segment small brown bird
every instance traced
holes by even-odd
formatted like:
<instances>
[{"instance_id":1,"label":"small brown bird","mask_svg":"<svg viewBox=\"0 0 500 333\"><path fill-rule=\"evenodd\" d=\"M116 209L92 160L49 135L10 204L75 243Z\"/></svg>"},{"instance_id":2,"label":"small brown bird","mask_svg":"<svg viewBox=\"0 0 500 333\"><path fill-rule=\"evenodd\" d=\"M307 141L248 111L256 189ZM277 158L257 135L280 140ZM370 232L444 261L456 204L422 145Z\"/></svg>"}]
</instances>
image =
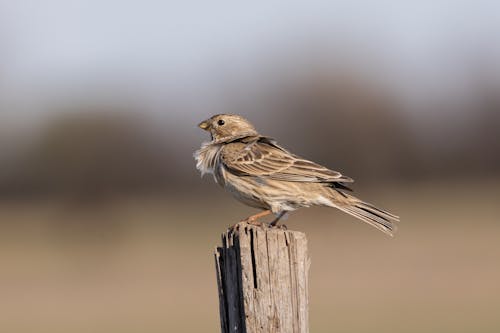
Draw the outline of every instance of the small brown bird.
<instances>
[{"instance_id":1,"label":"small brown bird","mask_svg":"<svg viewBox=\"0 0 500 333\"><path fill-rule=\"evenodd\" d=\"M274 226L286 213L303 207L318 206L335 207L363 221L392 236L395 230L395 222L399 222L399 217L345 193L352 190L347 186L353 179L308 160L298 157L277 144L274 139L260 135L249 121L238 115L226 114L218 114L202 122L197 126L211 133L212 141L203 143L201 147L194 155L197 162L197 168L203 175L207 173L213 174L215 181L227 190L238 200L250 206L265 210L244 220L249 223L260 225L258 218L274 213L277 218L269 225Z\"/></svg>"}]
</instances>

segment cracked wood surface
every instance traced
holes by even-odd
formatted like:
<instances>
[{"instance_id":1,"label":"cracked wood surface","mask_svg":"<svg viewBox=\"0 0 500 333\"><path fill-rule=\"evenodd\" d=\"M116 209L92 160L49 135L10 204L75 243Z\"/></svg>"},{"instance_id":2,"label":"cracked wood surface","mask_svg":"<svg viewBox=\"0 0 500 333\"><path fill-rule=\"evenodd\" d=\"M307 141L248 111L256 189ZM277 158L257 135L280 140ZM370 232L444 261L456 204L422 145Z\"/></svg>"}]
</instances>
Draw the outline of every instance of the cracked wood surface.
<instances>
[{"instance_id":1,"label":"cracked wood surface","mask_svg":"<svg viewBox=\"0 0 500 333\"><path fill-rule=\"evenodd\" d=\"M221 328L222 333L238 333L243 332L254 333L303 333L308 332L308 273L310 262L307 251L307 240L304 233L274 228L261 227L239 222L233 230L225 232L222 236L222 246L217 248L215 254L215 259L219 297Z\"/></svg>"}]
</instances>

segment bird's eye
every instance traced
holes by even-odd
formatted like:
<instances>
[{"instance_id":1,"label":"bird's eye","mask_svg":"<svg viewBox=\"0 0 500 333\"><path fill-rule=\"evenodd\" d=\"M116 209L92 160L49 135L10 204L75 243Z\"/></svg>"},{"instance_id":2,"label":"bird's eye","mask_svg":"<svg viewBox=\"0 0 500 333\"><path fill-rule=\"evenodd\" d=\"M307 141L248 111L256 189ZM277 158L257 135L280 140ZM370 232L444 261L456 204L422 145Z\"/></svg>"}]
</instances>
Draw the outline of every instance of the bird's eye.
<instances>
[{"instance_id":1,"label":"bird's eye","mask_svg":"<svg viewBox=\"0 0 500 333\"><path fill-rule=\"evenodd\" d=\"M219 119L217 123L220 127L221 126L225 124L225 121L221 119L220 120Z\"/></svg>"}]
</instances>

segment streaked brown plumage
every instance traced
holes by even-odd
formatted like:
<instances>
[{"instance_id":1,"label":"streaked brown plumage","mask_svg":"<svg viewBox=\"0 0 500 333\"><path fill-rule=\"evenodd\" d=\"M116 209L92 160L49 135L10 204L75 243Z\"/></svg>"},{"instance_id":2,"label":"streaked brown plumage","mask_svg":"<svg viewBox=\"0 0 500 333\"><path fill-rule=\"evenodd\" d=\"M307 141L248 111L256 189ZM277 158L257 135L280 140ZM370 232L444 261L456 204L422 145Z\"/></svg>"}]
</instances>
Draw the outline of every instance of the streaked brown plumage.
<instances>
[{"instance_id":1,"label":"streaked brown plumage","mask_svg":"<svg viewBox=\"0 0 500 333\"><path fill-rule=\"evenodd\" d=\"M285 213L302 207L319 206L335 207L367 223L392 236L395 230L394 222L399 221L399 217L360 200L346 192L352 190L347 186L354 181L338 172L292 154L282 147L273 139L259 134L251 123L239 115L219 114L200 123L199 127L211 133L212 141L203 143L201 148L195 154L198 168L202 174L209 173L213 174L215 181L229 191L235 198L248 205L265 211L245 219L251 223L255 223L258 217L273 213L278 217L270 224L274 226Z\"/></svg>"}]
</instances>

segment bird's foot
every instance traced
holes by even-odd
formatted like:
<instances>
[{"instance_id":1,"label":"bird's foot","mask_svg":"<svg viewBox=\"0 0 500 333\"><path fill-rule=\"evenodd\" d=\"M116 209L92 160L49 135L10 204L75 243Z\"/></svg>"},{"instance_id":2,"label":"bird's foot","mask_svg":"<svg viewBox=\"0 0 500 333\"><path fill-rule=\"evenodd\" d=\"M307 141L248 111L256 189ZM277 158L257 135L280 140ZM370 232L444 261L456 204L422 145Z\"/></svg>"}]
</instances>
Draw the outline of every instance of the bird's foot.
<instances>
[{"instance_id":1,"label":"bird's foot","mask_svg":"<svg viewBox=\"0 0 500 333\"><path fill-rule=\"evenodd\" d=\"M276 224L271 223L269 225L268 223L268 228L273 229L275 229L286 230L284 231L288 230L287 226L284 224L274 223Z\"/></svg>"},{"instance_id":2,"label":"bird's foot","mask_svg":"<svg viewBox=\"0 0 500 333\"><path fill-rule=\"evenodd\" d=\"M253 226L262 227L260 228L265 228L267 225L268 224L260 221L256 218L250 218L252 217L245 219L241 221L240 222L240 223L249 224Z\"/></svg>"},{"instance_id":3,"label":"bird's foot","mask_svg":"<svg viewBox=\"0 0 500 333\"><path fill-rule=\"evenodd\" d=\"M262 222L257 220L257 219L250 217L245 219L244 219L237 223L229 227L228 226L228 231L233 232L237 230L241 227L248 224L251 225L261 227L263 228L266 225Z\"/></svg>"},{"instance_id":4,"label":"bird's foot","mask_svg":"<svg viewBox=\"0 0 500 333\"><path fill-rule=\"evenodd\" d=\"M237 230L243 225L248 224L250 225L259 227L263 229L277 229L284 230L284 231L288 230L287 226L284 224L280 224L276 223L276 224L262 222L255 219L245 219L227 228L229 232L233 232Z\"/></svg>"},{"instance_id":5,"label":"bird's foot","mask_svg":"<svg viewBox=\"0 0 500 333\"><path fill-rule=\"evenodd\" d=\"M284 224L278 224L273 227L286 231L287 230L288 230L287 226Z\"/></svg>"},{"instance_id":6,"label":"bird's foot","mask_svg":"<svg viewBox=\"0 0 500 333\"><path fill-rule=\"evenodd\" d=\"M287 230L287 229L286 225L282 224L279 224L280 219L284 216L286 215L286 211L282 211L284 212L279 213L277 217L270 223L269 224L269 228L275 228L283 230Z\"/></svg>"},{"instance_id":7,"label":"bird's foot","mask_svg":"<svg viewBox=\"0 0 500 333\"><path fill-rule=\"evenodd\" d=\"M256 219L248 219L244 221L247 223L255 226L259 226L261 227L265 224L263 222L259 221Z\"/></svg>"},{"instance_id":8,"label":"bird's foot","mask_svg":"<svg viewBox=\"0 0 500 333\"><path fill-rule=\"evenodd\" d=\"M266 210L261 212L246 218L246 219L241 220L237 225L240 224L249 224L255 226L263 227L267 224L262 223L264 222L259 221L259 218L266 216L272 213L270 210Z\"/></svg>"}]
</instances>

